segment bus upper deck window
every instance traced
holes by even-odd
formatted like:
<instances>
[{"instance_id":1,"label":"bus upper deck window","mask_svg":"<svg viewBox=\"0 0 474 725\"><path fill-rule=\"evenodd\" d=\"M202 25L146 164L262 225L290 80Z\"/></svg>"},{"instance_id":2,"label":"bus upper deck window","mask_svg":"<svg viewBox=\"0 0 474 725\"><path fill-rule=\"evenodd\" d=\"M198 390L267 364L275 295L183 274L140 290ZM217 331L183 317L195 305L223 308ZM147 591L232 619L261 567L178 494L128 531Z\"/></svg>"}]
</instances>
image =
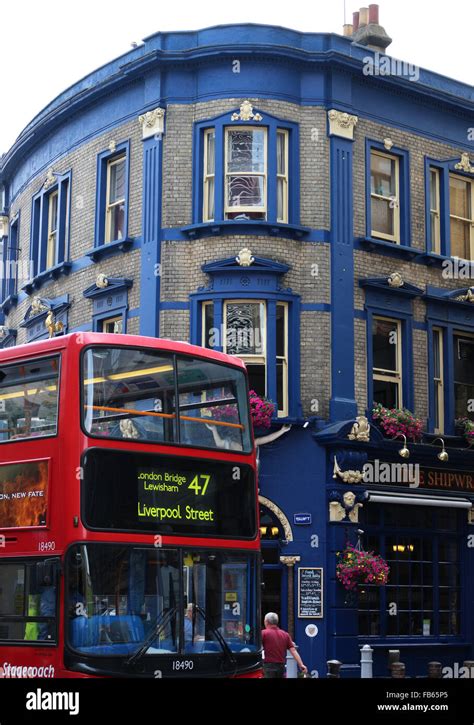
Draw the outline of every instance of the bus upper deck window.
<instances>
[{"instance_id":1,"label":"bus upper deck window","mask_svg":"<svg viewBox=\"0 0 474 725\"><path fill-rule=\"evenodd\" d=\"M0 442L5 442L36 437L54 436L57 432L58 415L59 375L60 361L58 357L35 360L13 365L6 365L0 368Z\"/></svg>"}]
</instances>

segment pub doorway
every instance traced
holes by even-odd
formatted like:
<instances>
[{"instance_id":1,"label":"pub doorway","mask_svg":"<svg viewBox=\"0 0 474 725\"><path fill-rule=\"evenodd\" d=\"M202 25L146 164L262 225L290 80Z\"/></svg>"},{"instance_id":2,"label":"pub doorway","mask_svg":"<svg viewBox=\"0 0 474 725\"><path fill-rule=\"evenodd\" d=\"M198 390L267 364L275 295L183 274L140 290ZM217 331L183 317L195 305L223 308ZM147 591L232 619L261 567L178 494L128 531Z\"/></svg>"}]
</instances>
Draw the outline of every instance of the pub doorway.
<instances>
[{"instance_id":1,"label":"pub doorway","mask_svg":"<svg viewBox=\"0 0 474 725\"><path fill-rule=\"evenodd\" d=\"M285 537L283 527L275 515L265 506L260 507L260 527L262 562L262 628L264 615L268 612L274 612L278 614L281 628L287 629L287 567L281 563L280 558Z\"/></svg>"}]
</instances>

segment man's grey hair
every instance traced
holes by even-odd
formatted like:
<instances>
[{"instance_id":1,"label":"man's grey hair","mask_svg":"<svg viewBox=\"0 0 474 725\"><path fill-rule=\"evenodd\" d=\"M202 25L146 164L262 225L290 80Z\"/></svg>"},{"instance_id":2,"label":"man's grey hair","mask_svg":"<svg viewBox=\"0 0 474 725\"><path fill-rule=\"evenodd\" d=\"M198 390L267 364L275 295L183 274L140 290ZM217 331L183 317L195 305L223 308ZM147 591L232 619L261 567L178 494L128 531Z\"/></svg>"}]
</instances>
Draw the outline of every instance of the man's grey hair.
<instances>
[{"instance_id":1,"label":"man's grey hair","mask_svg":"<svg viewBox=\"0 0 474 725\"><path fill-rule=\"evenodd\" d=\"M279 619L278 615L274 612L270 612L265 615L264 621L269 623L270 624L274 625L278 625Z\"/></svg>"}]
</instances>

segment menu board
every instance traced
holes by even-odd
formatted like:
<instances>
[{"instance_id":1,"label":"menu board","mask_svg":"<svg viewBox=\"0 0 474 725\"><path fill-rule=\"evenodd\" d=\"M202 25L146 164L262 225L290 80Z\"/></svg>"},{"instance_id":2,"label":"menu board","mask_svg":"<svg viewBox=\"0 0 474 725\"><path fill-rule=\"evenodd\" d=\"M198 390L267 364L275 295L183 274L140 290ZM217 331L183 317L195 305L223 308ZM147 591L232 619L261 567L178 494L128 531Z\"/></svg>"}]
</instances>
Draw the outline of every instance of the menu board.
<instances>
[{"instance_id":1,"label":"menu board","mask_svg":"<svg viewBox=\"0 0 474 725\"><path fill-rule=\"evenodd\" d=\"M323 618L323 569L315 567L306 567L304 568L298 568L298 618Z\"/></svg>"},{"instance_id":2,"label":"menu board","mask_svg":"<svg viewBox=\"0 0 474 725\"><path fill-rule=\"evenodd\" d=\"M4 465L0 465L0 529L35 527L45 526L47 513L49 472L47 459L42 461L28 461Z\"/></svg>"}]
</instances>

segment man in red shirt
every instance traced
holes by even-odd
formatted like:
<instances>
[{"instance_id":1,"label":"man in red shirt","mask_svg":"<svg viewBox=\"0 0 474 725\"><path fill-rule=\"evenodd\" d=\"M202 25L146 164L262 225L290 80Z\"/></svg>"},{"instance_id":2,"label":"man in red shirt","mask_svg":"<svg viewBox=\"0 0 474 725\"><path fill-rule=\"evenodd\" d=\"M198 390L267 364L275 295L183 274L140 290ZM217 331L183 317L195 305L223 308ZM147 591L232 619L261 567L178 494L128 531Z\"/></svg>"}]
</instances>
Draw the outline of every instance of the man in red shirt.
<instances>
[{"instance_id":1,"label":"man in red shirt","mask_svg":"<svg viewBox=\"0 0 474 725\"><path fill-rule=\"evenodd\" d=\"M286 662L287 650L289 650L296 661L300 669L306 674L307 668L303 663L295 647L295 645L288 633L278 627L278 614L271 612L266 614L264 620L265 628L262 632L262 639L264 651L264 661L263 665L265 678L283 678L286 672L285 668Z\"/></svg>"}]
</instances>

